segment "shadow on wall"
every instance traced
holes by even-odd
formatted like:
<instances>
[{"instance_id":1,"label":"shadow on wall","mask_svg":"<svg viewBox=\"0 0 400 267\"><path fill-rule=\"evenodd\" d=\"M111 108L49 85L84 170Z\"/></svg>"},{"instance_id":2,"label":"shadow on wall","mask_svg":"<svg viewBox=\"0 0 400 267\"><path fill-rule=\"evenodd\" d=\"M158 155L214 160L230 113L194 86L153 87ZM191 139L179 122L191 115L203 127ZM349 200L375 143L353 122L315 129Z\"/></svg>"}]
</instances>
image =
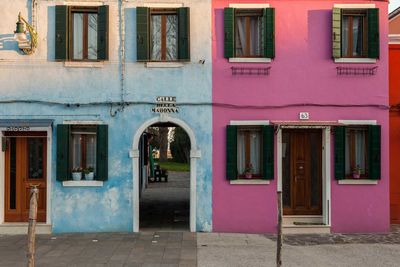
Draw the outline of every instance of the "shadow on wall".
<instances>
[{"instance_id":1,"label":"shadow on wall","mask_svg":"<svg viewBox=\"0 0 400 267\"><path fill-rule=\"evenodd\" d=\"M48 23L47 41L47 59L50 60L54 61L55 59L55 8L53 5L52 7L48 7L48 16L47 14L48 19Z\"/></svg>"},{"instance_id":2,"label":"shadow on wall","mask_svg":"<svg viewBox=\"0 0 400 267\"><path fill-rule=\"evenodd\" d=\"M313 58L331 60L332 58L332 10L309 10L308 13L308 47L310 54Z\"/></svg>"},{"instance_id":3,"label":"shadow on wall","mask_svg":"<svg viewBox=\"0 0 400 267\"><path fill-rule=\"evenodd\" d=\"M17 42L14 38L14 34L0 34L0 50L10 50L19 51Z\"/></svg>"}]
</instances>

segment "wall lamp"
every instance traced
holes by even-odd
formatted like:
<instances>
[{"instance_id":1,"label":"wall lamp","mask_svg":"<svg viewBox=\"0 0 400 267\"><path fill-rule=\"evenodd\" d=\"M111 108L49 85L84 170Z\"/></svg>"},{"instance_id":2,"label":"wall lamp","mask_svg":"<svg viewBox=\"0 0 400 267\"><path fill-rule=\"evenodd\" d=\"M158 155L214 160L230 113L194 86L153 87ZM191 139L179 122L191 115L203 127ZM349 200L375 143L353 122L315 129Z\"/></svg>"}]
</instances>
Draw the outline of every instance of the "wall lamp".
<instances>
[{"instance_id":1,"label":"wall lamp","mask_svg":"<svg viewBox=\"0 0 400 267\"><path fill-rule=\"evenodd\" d=\"M34 29L21 15L21 13L19 13L18 18L18 20L16 24L16 30L14 33L14 37L18 44L19 49L25 54L30 55L34 53L38 43L38 35L36 31ZM28 40L24 25L25 24L30 36L30 40Z\"/></svg>"}]
</instances>

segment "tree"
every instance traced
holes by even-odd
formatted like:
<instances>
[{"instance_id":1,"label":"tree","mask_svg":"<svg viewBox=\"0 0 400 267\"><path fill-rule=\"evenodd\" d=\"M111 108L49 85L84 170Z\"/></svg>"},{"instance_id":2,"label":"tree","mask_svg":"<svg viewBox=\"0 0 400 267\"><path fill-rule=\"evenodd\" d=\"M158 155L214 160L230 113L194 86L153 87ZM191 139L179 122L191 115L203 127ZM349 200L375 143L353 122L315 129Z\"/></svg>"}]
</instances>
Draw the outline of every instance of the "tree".
<instances>
[{"instance_id":1,"label":"tree","mask_svg":"<svg viewBox=\"0 0 400 267\"><path fill-rule=\"evenodd\" d=\"M190 149L190 141L189 137L185 131L180 127L176 127L173 133L173 140L170 145L170 148L172 156L175 162L185 163L189 163Z\"/></svg>"},{"instance_id":2,"label":"tree","mask_svg":"<svg viewBox=\"0 0 400 267\"><path fill-rule=\"evenodd\" d=\"M168 127L159 127L159 147L160 155L159 160L160 162L164 162L168 160L167 154L168 146L168 134L169 130Z\"/></svg>"}]
</instances>

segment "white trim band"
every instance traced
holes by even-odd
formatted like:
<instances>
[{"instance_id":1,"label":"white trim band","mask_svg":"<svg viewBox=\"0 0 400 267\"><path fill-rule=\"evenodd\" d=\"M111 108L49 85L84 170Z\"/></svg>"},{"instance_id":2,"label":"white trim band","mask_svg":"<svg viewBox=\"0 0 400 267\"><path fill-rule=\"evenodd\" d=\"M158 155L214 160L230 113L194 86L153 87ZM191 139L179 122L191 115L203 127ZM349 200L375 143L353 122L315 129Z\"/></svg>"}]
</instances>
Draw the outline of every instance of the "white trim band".
<instances>
[{"instance_id":1,"label":"white trim band","mask_svg":"<svg viewBox=\"0 0 400 267\"><path fill-rule=\"evenodd\" d=\"M270 121L268 120L242 120L244 121L236 120L231 120L230 123L230 125L245 126L263 125L269 125L270 123Z\"/></svg>"},{"instance_id":2,"label":"white trim band","mask_svg":"<svg viewBox=\"0 0 400 267\"><path fill-rule=\"evenodd\" d=\"M238 57L240 58L229 58L229 62L232 63L270 63L272 61L271 58L242 58Z\"/></svg>"},{"instance_id":3,"label":"white trim band","mask_svg":"<svg viewBox=\"0 0 400 267\"><path fill-rule=\"evenodd\" d=\"M339 123L347 125L377 125L377 121L375 120L338 120Z\"/></svg>"},{"instance_id":4,"label":"white trim band","mask_svg":"<svg viewBox=\"0 0 400 267\"><path fill-rule=\"evenodd\" d=\"M180 68L184 67L184 65L183 63L175 62L146 62L145 64L146 68Z\"/></svg>"},{"instance_id":5,"label":"white trim band","mask_svg":"<svg viewBox=\"0 0 400 267\"><path fill-rule=\"evenodd\" d=\"M79 181L63 181L62 184L65 187L102 187L103 185L103 181L92 181L83 180Z\"/></svg>"},{"instance_id":6,"label":"white trim band","mask_svg":"<svg viewBox=\"0 0 400 267\"><path fill-rule=\"evenodd\" d=\"M359 63L373 64L377 62L377 60L373 58L337 58L333 60L335 61L333 62L338 63Z\"/></svg>"},{"instance_id":7,"label":"white trim band","mask_svg":"<svg viewBox=\"0 0 400 267\"><path fill-rule=\"evenodd\" d=\"M230 180L230 184L235 185L263 185L270 184L270 182L269 180L255 179L238 179L236 180Z\"/></svg>"},{"instance_id":8,"label":"white trim band","mask_svg":"<svg viewBox=\"0 0 400 267\"><path fill-rule=\"evenodd\" d=\"M351 9L361 9L374 8L377 6L374 4L334 4L334 8Z\"/></svg>"},{"instance_id":9,"label":"white trim band","mask_svg":"<svg viewBox=\"0 0 400 267\"><path fill-rule=\"evenodd\" d=\"M229 7L232 8L237 8L254 9L266 8L270 7L270 4L236 4L236 3L229 4Z\"/></svg>"},{"instance_id":10,"label":"white trim band","mask_svg":"<svg viewBox=\"0 0 400 267\"><path fill-rule=\"evenodd\" d=\"M338 184L341 185L376 185L378 184L378 180L360 179L346 179L342 180L338 180Z\"/></svg>"}]
</instances>

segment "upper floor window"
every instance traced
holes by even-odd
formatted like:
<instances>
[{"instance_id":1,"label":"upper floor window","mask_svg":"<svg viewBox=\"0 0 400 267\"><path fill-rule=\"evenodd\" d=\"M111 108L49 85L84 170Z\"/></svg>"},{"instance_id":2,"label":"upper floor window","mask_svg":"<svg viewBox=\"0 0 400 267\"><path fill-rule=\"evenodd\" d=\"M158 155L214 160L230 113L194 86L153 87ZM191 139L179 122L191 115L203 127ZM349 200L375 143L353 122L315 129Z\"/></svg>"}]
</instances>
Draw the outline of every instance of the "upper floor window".
<instances>
[{"instance_id":1,"label":"upper floor window","mask_svg":"<svg viewBox=\"0 0 400 267\"><path fill-rule=\"evenodd\" d=\"M190 40L189 36L190 26L190 15L189 8L159 8L137 7L137 61L190 61Z\"/></svg>"},{"instance_id":2,"label":"upper floor window","mask_svg":"<svg viewBox=\"0 0 400 267\"><path fill-rule=\"evenodd\" d=\"M108 59L108 6L89 7L71 6L56 6L56 24L55 53L55 58L59 60L92 61Z\"/></svg>"},{"instance_id":3,"label":"upper floor window","mask_svg":"<svg viewBox=\"0 0 400 267\"><path fill-rule=\"evenodd\" d=\"M379 10L375 8L367 9L349 9L333 8L333 20L332 24L333 34L332 38L333 42L333 58L379 58Z\"/></svg>"},{"instance_id":4,"label":"upper floor window","mask_svg":"<svg viewBox=\"0 0 400 267\"><path fill-rule=\"evenodd\" d=\"M232 58L236 57L241 58L245 57L250 58L264 57L265 58L273 58L275 54L274 37L274 8L225 8L224 13L224 54L226 58Z\"/></svg>"}]
</instances>

